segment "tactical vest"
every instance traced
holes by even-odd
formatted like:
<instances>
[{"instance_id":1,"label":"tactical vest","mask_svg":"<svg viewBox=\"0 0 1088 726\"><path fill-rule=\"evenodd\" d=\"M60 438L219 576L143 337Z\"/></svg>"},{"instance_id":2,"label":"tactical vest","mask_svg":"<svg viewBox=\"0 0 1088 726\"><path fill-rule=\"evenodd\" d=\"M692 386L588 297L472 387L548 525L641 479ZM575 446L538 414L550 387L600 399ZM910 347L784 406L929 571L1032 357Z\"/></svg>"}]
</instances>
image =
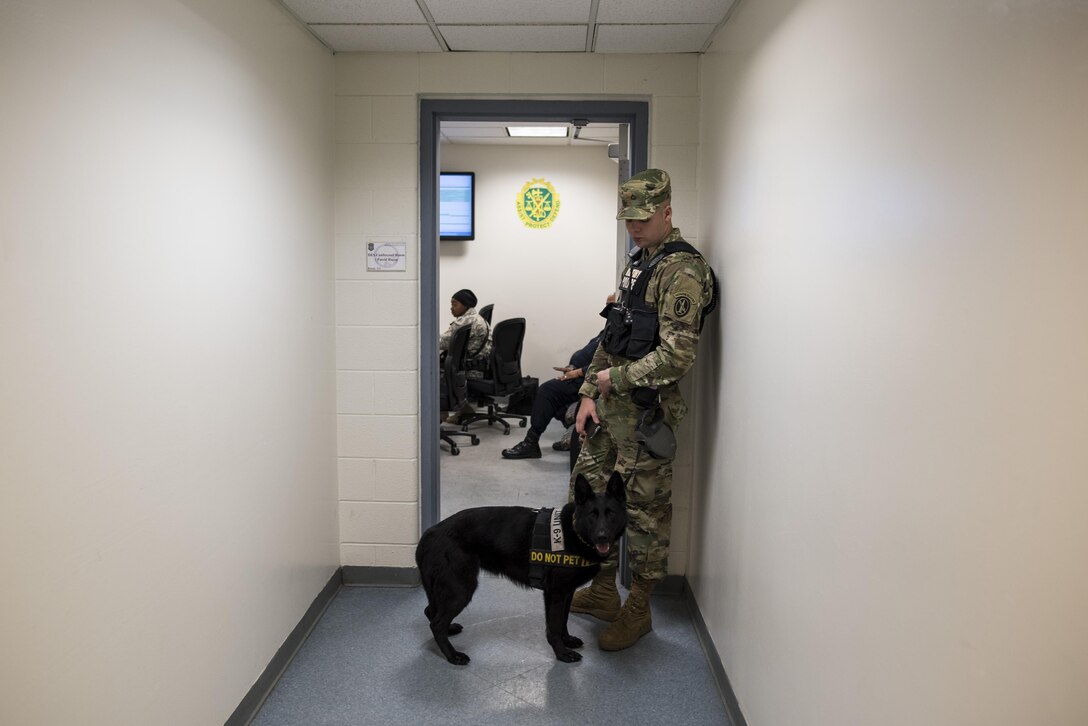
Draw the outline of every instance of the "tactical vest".
<instances>
[{"instance_id":1,"label":"tactical vest","mask_svg":"<svg viewBox=\"0 0 1088 726\"><path fill-rule=\"evenodd\" d=\"M532 588L543 589L543 580L546 569L550 567L583 568L593 567L600 564L566 551L560 515L561 509L542 508L538 511L534 526L530 557L529 581Z\"/></svg>"},{"instance_id":2,"label":"tactical vest","mask_svg":"<svg viewBox=\"0 0 1088 726\"><path fill-rule=\"evenodd\" d=\"M602 345L607 353L634 360L644 357L660 344L657 311L646 302L645 296L653 271L660 262L670 255L679 252L686 252L703 258L693 246L682 239L664 244L662 252L647 260L640 249L633 252L639 256L631 261L620 282L620 296L617 302L605 308L600 315L607 319ZM701 332L706 316L716 308L720 296L718 281L712 269L710 270L713 292L710 302L701 311L699 328Z\"/></svg>"}]
</instances>

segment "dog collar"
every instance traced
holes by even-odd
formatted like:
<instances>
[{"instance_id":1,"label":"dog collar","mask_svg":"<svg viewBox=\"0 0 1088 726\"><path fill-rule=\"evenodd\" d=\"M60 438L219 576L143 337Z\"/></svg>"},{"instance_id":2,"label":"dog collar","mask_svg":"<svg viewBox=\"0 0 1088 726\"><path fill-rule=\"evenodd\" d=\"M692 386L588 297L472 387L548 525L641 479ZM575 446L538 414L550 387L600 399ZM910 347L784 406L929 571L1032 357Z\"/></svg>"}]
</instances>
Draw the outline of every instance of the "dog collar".
<instances>
[{"instance_id":1,"label":"dog collar","mask_svg":"<svg viewBox=\"0 0 1088 726\"><path fill-rule=\"evenodd\" d=\"M574 516L572 513L572 529L579 541L589 549L595 549L594 545L584 539L578 532L575 520L574 521ZM611 544L608 548L611 549Z\"/></svg>"}]
</instances>

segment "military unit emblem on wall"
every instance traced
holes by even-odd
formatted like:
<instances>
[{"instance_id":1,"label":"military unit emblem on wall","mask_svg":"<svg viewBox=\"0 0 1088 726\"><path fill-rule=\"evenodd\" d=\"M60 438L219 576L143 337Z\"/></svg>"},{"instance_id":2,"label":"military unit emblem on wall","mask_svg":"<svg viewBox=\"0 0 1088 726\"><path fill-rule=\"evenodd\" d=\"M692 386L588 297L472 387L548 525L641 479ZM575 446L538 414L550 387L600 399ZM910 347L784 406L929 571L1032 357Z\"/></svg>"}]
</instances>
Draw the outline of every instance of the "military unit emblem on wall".
<instances>
[{"instance_id":1,"label":"military unit emblem on wall","mask_svg":"<svg viewBox=\"0 0 1088 726\"><path fill-rule=\"evenodd\" d=\"M523 186L517 200L516 206L519 217L525 226L532 229L541 229L550 227L557 217L560 206L560 199L553 186L542 178L532 179Z\"/></svg>"}]
</instances>

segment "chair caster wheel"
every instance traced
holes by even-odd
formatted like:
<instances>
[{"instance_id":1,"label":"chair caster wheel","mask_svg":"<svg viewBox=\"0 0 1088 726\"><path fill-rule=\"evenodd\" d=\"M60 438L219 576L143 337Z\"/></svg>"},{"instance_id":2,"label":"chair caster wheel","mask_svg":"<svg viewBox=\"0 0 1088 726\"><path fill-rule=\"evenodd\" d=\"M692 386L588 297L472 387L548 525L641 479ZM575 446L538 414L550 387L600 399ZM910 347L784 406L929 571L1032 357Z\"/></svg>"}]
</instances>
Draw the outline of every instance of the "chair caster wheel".
<instances>
[{"instance_id":1,"label":"chair caster wheel","mask_svg":"<svg viewBox=\"0 0 1088 726\"><path fill-rule=\"evenodd\" d=\"M480 439L476 436L472 436L470 440L472 446L476 446L480 444Z\"/></svg>"},{"instance_id":2,"label":"chair caster wheel","mask_svg":"<svg viewBox=\"0 0 1088 726\"><path fill-rule=\"evenodd\" d=\"M455 456L459 455L460 451L460 448L456 446L452 446L451 449L451 454Z\"/></svg>"},{"instance_id":3,"label":"chair caster wheel","mask_svg":"<svg viewBox=\"0 0 1088 726\"><path fill-rule=\"evenodd\" d=\"M524 419L520 421L519 425L521 428L525 428L527 425L526 419L525 421Z\"/></svg>"}]
</instances>

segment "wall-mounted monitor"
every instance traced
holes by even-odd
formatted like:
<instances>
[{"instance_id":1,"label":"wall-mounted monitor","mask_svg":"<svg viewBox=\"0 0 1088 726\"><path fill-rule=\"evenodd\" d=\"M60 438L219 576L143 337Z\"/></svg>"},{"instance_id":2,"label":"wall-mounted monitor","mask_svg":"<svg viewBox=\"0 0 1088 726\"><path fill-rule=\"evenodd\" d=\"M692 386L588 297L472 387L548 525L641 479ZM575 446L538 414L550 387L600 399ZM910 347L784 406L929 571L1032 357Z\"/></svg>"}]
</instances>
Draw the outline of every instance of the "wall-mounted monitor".
<instances>
[{"instance_id":1,"label":"wall-mounted monitor","mask_svg":"<svg viewBox=\"0 0 1088 726\"><path fill-rule=\"evenodd\" d=\"M440 240L473 240L475 235L475 172L441 172L439 188L439 228Z\"/></svg>"}]
</instances>

